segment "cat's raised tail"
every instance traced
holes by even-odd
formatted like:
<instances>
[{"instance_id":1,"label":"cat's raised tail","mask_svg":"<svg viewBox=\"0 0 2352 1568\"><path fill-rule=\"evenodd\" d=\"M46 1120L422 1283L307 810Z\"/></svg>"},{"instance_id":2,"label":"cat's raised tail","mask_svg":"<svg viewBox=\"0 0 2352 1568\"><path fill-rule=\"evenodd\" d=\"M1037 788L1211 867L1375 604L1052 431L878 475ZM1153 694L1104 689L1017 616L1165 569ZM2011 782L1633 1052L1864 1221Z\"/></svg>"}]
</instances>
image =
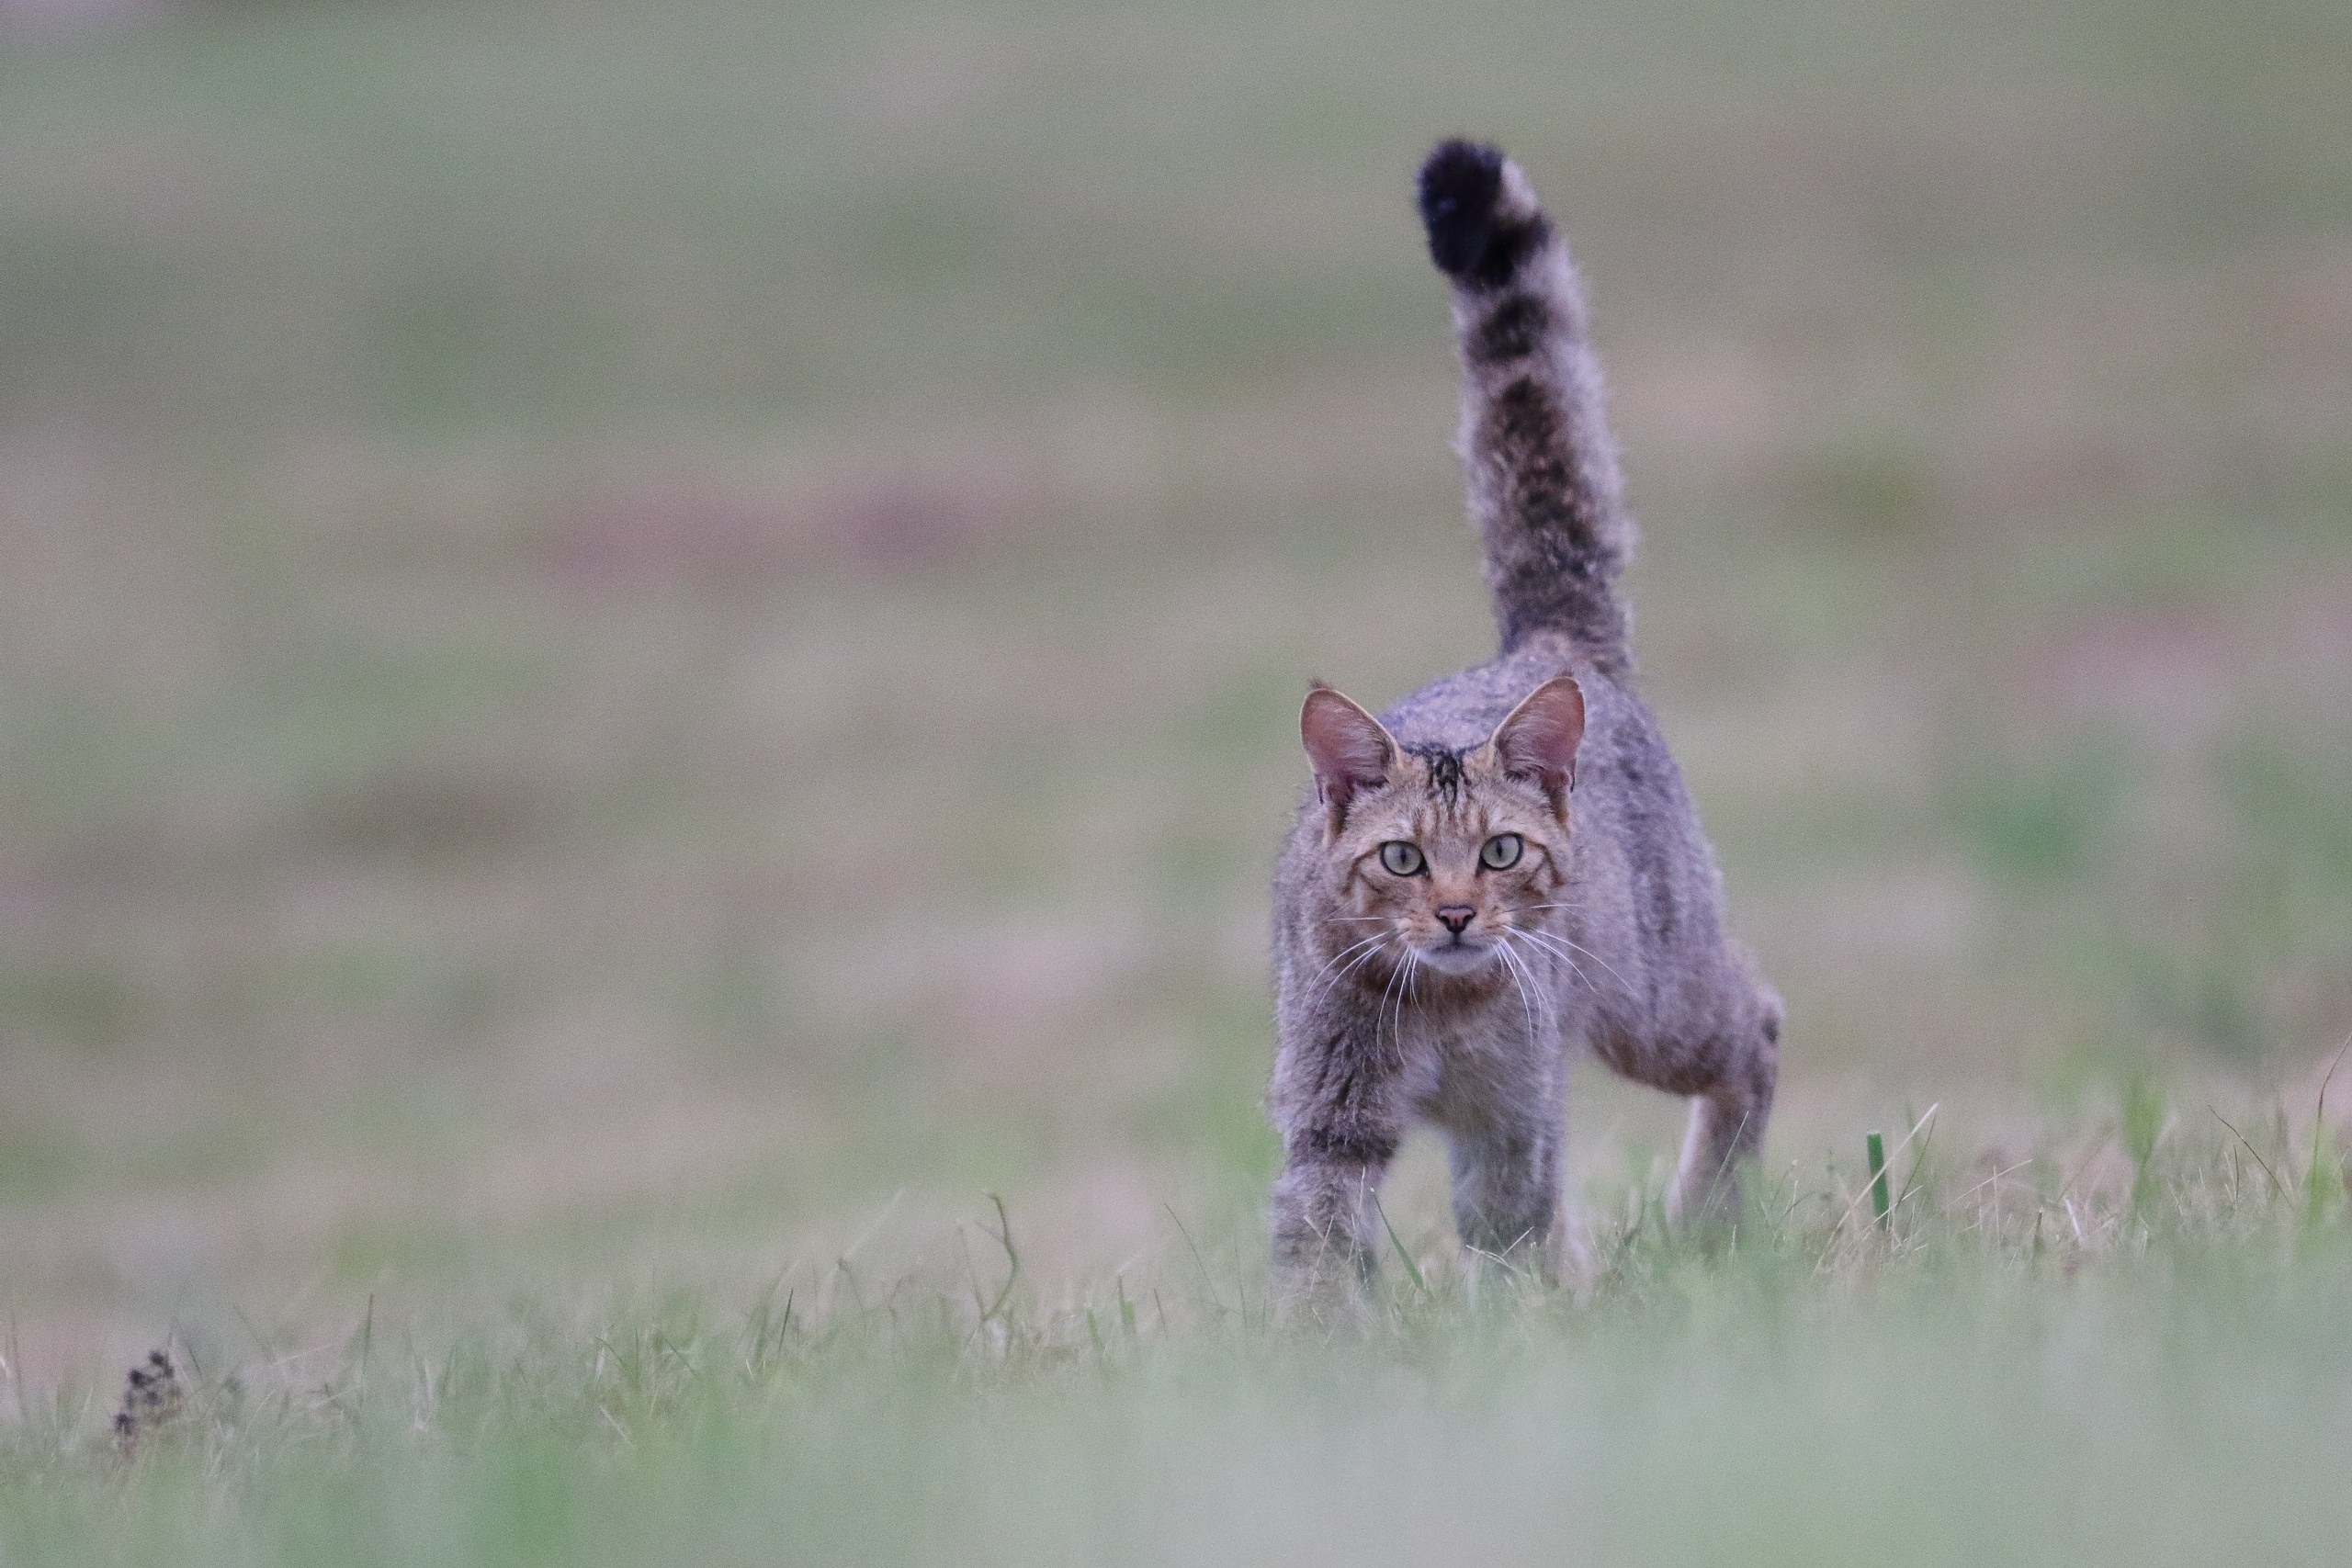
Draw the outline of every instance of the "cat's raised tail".
<instances>
[{"instance_id":1,"label":"cat's raised tail","mask_svg":"<svg viewBox=\"0 0 2352 1568\"><path fill-rule=\"evenodd\" d=\"M1464 465L1469 510L1480 531L1503 651L1509 652L1540 632L1566 633L1595 665L1616 673L1630 666L1630 617L1616 585L1634 547L1634 528L1623 502L1616 447L1606 424L1602 382L1588 337L1584 293L1567 250L1519 169L1495 147L1454 140L1438 144L1420 168L1417 195L1433 261L1453 283L1453 310L1464 379L1459 448Z\"/></svg>"}]
</instances>

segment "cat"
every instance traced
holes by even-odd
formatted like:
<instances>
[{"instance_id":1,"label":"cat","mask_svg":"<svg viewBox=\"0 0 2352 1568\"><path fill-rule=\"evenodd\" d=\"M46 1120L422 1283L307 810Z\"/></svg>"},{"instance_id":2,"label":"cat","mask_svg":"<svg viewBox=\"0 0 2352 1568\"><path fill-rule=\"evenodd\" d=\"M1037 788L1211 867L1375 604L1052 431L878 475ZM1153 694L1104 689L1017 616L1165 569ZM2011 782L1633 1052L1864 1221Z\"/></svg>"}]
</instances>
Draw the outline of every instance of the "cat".
<instances>
[{"instance_id":1,"label":"cat","mask_svg":"<svg viewBox=\"0 0 2352 1568\"><path fill-rule=\"evenodd\" d=\"M1555 1279L1560 1263L1564 1086L1572 1054L1589 1047L1619 1074L1693 1100L1668 1211L1680 1222L1720 1229L1741 1213L1741 1168L1758 1150L1774 1094L1783 1006L1724 923L1719 871L1670 754L1633 684L1629 613L1617 587L1634 542L1577 273L1521 170L1494 147L1448 140L1423 163L1416 189L1430 255L1449 281L1464 385L1459 445L1500 636L1497 658L1429 684L1377 716L1318 682L1305 697L1300 729L1315 779L1277 864L1273 886L1277 1049L1269 1106L1284 1152L1269 1213L1277 1282L1284 1301L1322 1297L1376 1277L1377 1187L1409 1125L1433 1124L1448 1140L1453 1210L1461 1242L1476 1255Z\"/></svg>"}]
</instances>

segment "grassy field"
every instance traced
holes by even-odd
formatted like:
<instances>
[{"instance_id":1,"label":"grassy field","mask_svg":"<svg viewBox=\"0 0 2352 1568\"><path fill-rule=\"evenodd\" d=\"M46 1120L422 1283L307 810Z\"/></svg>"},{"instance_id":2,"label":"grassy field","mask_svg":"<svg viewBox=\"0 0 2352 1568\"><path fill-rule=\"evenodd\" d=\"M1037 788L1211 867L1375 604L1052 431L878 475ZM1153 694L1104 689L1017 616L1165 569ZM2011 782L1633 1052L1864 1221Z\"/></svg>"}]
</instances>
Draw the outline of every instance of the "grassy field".
<instances>
[{"instance_id":1,"label":"grassy field","mask_svg":"<svg viewBox=\"0 0 2352 1568\"><path fill-rule=\"evenodd\" d=\"M339 1345L277 1357L263 1337L192 1381L177 1414L131 1443L107 1446L71 1401L32 1404L0 1447L0 1537L13 1563L971 1562L1006 1564L1416 1562L1851 1563L2337 1562L2352 1513L2340 1476L2352 1421L2345 1170L2333 1153L2163 1136L2160 1105L2135 1118L2132 1187L2120 1202L2079 1192L2053 1160L2030 1157L1974 1179L1918 1156L1933 1132L1895 1150L1885 1224L1836 1186L1776 1185L1730 1252L1706 1257L1661 1231L1653 1191L1592 1231L1593 1262L1573 1293L1507 1278L1471 1282L1445 1254L1396 1247L1385 1300L1337 1334L1273 1330L1258 1275L1211 1256L1047 1297L1026 1288L1011 1226L955 1280L879 1277L853 1256L785 1273L746 1299L682 1292L520 1303L457 1327L359 1320Z\"/></svg>"},{"instance_id":2,"label":"grassy field","mask_svg":"<svg viewBox=\"0 0 2352 1568\"><path fill-rule=\"evenodd\" d=\"M2352 1073L2318 1090L2352 1018L2352 15L2338 4L1736 5L1103 6L165 0L108 9L15 3L0 34L0 1560L1453 1557L2317 1560L2346 1521L2325 1473L2352 1411L2339 1132ZM1263 1325L1264 872L1302 780L1295 704L1315 675L1376 704L1482 652L1489 631L1460 509L1444 310L1405 199L1416 158L1454 130L1505 141L1564 218L1588 269L1645 547L1635 575L1644 678L1721 848L1736 912L1791 1006L1769 1205L1729 1258L1697 1259L1645 1224L1677 1108L1587 1074L1570 1155L1595 1261L1577 1291L1464 1302L1431 1149L1407 1151L1385 1320L1361 1341L1300 1345ZM105 1430L124 1368L168 1342L193 1381L188 1421L126 1470ZM1855 1222L1862 1133L1920 1123L1917 1175L1889 1237ZM1004 1198L1023 1269L997 1313L1006 1261L987 1192Z\"/></svg>"}]
</instances>

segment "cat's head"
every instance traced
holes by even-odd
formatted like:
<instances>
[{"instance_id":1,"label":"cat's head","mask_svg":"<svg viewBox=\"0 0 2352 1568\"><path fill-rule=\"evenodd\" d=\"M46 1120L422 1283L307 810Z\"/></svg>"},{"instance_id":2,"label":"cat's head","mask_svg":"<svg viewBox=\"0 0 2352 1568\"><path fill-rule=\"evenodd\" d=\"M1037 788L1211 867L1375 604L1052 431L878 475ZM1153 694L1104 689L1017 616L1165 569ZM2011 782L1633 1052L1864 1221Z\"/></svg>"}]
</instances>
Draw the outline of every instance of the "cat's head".
<instances>
[{"instance_id":1,"label":"cat's head","mask_svg":"<svg viewBox=\"0 0 2352 1568\"><path fill-rule=\"evenodd\" d=\"M1500 965L1505 932L1541 924L1566 878L1570 793L1586 717L1581 690L1571 676L1547 681L1520 703L1485 742L1463 751L1400 745L1372 715L1329 686L1310 689L1301 716L1302 733L1324 808L1325 906L1340 947L1376 937L1392 955L1404 952L1442 973L1464 976Z\"/></svg>"}]
</instances>

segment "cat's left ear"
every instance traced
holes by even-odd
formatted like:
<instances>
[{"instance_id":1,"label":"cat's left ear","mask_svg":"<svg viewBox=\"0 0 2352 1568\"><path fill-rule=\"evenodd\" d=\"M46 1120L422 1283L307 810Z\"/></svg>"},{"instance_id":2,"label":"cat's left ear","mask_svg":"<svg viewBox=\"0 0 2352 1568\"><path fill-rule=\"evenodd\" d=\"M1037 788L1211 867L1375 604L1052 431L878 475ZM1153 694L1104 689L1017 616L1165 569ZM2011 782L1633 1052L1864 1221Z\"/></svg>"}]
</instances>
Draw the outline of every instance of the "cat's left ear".
<instances>
[{"instance_id":1,"label":"cat's left ear","mask_svg":"<svg viewBox=\"0 0 2352 1568\"><path fill-rule=\"evenodd\" d=\"M1574 784L1576 757L1585 728L1586 709L1580 688L1574 677L1561 675L1544 683L1523 699L1498 727L1489 742L1497 761L1506 773L1535 783L1547 795L1557 816L1566 820L1567 795Z\"/></svg>"}]
</instances>

